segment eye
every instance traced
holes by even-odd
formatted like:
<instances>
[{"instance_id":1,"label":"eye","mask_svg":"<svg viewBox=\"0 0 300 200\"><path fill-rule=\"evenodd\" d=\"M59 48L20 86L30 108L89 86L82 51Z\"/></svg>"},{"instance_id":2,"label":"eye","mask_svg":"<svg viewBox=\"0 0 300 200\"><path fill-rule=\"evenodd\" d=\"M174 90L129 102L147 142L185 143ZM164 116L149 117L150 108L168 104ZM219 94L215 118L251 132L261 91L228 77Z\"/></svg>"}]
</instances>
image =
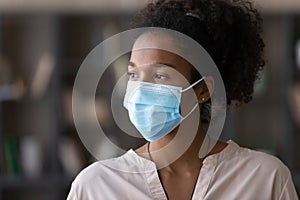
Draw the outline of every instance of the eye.
<instances>
[{"instance_id":1,"label":"eye","mask_svg":"<svg viewBox=\"0 0 300 200\"><path fill-rule=\"evenodd\" d=\"M138 76L135 72L129 71L131 72L127 72L127 76L128 75L130 80L137 78Z\"/></svg>"},{"instance_id":2,"label":"eye","mask_svg":"<svg viewBox=\"0 0 300 200\"><path fill-rule=\"evenodd\" d=\"M156 79L163 80L167 79L169 77L167 75L163 74L162 74L158 73L160 74L155 74L154 78Z\"/></svg>"}]
</instances>

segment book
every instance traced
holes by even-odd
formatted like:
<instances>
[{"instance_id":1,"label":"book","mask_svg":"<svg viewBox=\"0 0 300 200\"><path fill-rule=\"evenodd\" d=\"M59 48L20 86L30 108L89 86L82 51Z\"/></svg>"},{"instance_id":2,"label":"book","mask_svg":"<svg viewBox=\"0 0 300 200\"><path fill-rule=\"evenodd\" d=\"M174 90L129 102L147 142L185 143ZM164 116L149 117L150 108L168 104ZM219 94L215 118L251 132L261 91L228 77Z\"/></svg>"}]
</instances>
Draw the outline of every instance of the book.
<instances>
[{"instance_id":1,"label":"book","mask_svg":"<svg viewBox=\"0 0 300 200\"><path fill-rule=\"evenodd\" d=\"M20 175L20 164L18 155L17 140L14 136L8 135L7 134L4 138L4 151L6 166L6 170L8 175L13 175L15 176Z\"/></svg>"}]
</instances>

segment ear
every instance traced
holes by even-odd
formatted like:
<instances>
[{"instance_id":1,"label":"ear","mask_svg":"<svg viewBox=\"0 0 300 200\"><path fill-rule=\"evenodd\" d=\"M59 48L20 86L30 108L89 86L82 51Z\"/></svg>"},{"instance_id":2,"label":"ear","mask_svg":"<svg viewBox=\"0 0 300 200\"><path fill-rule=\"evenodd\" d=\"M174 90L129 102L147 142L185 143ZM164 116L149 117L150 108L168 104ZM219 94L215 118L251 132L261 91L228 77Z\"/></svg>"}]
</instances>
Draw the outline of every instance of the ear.
<instances>
[{"instance_id":1,"label":"ear","mask_svg":"<svg viewBox=\"0 0 300 200\"><path fill-rule=\"evenodd\" d=\"M199 103L202 104L210 99L211 96L214 90L214 80L212 76L206 76L203 81L202 81L194 87L195 93L197 97Z\"/></svg>"}]
</instances>

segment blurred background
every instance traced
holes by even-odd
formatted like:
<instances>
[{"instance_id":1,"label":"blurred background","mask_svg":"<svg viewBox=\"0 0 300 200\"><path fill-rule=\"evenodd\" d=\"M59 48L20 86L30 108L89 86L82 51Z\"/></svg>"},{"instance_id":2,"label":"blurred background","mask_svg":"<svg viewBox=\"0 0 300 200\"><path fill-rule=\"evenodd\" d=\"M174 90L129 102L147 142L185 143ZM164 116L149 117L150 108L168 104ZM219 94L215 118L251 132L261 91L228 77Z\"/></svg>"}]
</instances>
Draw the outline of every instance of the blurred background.
<instances>
[{"instance_id":1,"label":"blurred background","mask_svg":"<svg viewBox=\"0 0 300 200\"><path fill-rule=\"evenodd\" d=\"M105 39L128 28L130 17L140 8L146 4L146 0L43 0L0 0L0 200L28 199L33 200L55 200L66 199L72 181L77 173L95 160L84 147L77 134L72 117L72 89L76 74L81 64L90 51ZM267 65L255 87L254 101L235 111L229 111L222 138L224 140L232 139L241 145L269 153L278 157L290 168L298 193L300 189L300 6L300 0L256 0L264 19L264 37L266 45L266 53ZM124 136L113 121L110 109L110 96L115 83L126 70L129 55L124 55L111 65L100 80L101 87L96 96L96 106L99 123L112 141L127 149L141 145L143 141Z\"/></svg>"}]
</instances>

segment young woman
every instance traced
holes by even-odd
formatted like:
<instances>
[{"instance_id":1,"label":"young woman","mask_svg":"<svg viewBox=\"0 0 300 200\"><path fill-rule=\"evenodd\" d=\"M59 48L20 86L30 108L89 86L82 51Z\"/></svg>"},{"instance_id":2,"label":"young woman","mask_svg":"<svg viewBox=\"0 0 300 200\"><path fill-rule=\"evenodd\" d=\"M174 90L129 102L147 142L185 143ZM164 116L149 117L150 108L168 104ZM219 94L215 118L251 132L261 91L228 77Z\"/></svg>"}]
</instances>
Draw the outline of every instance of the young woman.
<instances>
[{"instance_id":1,"label":"young woman","mask_svg":"<svg viewBox=\"0 0 300 200\"><path fill-rule=\"evenodd\" d=\"M293 200L298 198L288 169L281 161L274 157L263 153L240 147L232 141L225 143L218 140L213 148L202 157L198 155L206 134L205 128L211 119L211 95L214 90L215 80L213 76L202 77L189 62L182 57L162 49L162 47L179 48L178 41L172 36L163 32L155 31L142 34L135 42L128 67L129 79L124 104L129 114L131 122L148 141L145 145L135 150L131 150L120 157L103 161L96 162L82 171L75 179L68 197L69 200L84 199L171 199L250 199L276 199ZM189 0L185 1L173 0L159 0L148 5L134 17L134 27L160 27L180 32L192 38L204 47L216 64L224 82L228 106L234 102L247 103L252 99L253 87L258 73L264 67L263 52L264 44L261 38L261 17L251 2L236 0ZM194 139L188 148L175 160L169 161L170 153L154 154L173 140L182 126L186 136L190 134L189 128L195 124L195 117L200 114L201 119ZM126 166L135 172L131 173L127 170L117 170L116 166ZM176 142L178 149L174 148L174 153L178 150L182 141ZM179 99L173 96L176 92L180 93ZM152 48L138 48L147 46Z\"/></svg>"}]
</instances>

